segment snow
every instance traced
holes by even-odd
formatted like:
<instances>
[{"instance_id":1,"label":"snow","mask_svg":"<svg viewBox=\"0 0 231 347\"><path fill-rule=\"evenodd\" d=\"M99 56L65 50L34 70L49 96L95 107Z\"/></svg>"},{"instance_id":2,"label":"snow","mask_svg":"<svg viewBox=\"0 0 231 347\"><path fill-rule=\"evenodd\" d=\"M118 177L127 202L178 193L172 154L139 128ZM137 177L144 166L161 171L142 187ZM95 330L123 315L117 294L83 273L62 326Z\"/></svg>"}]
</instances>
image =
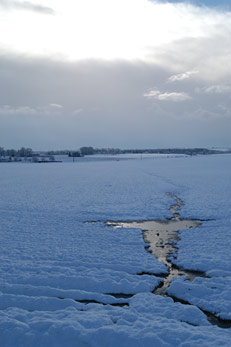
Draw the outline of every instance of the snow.
<instances>
[{"instance_id":1,"label":"snow","mask_svg":"<svg viewBox=\"0 0 231 347\"><path fill-rule=\"evenodd\" d=\"M212 312L225 319L231 319L231 273L230 269L231 259L229 246L231 241L231 200L231 155L224 154L213 156L183 157L149 156L142 158L97 158L93 159L81 158L75 162L52 163L52 165L27 163L1 163L0 168L0 241L0 327L1 347L30 346L157 346L230 346L231 329L221 329L210 324L201 309ZM152 291L162 282L160 275L167 272L166 267L146 251L141 230L106 227L106 221L117 221L155 219L165 219L171 217L169 209L174 202L165 192L176 195L184 201L180 217L205 220L199 228L181 231L177 258L173 260L178 266L193 270L204 271L209 278L196 278L191 283L182 278L175 279L168 290L170 294L191 303L191 305L176 304L171 298L152 295Z\"/></svg>"},{"instance_id":2,"label":"snow","mask_svg":"<svg viewBox=\"0 0 231 347\"><path fill-rule=\"evenodd\" d=\"M227 278L227 277L224 278L219 276L218 278L197 278L191 283L181 278L174 279L168 291L169 294L175 297L182 299L207 311L214 313L219 317L227 320L231 320L231 300L230 296L231 276Z\"/></svg>"},{"instance_id":3,"label":"snow","mask_svg":"<svg viewBox=\"0 0 231 347\"><path fill-rule=\"evenodd\" d=\"M194 270L200 270L204 271L209 275L217 273L226 272L230 271L231 258L230 245L229 243L230 239L230 220L228 214L225 220L205 221L200 228L188 231L181 231L180 236L181 240L178 242L179 250L177 260L175 262L178 266Z\"/></svg>"},{"instance_id":4,"label":"snow","mask_svg":"<svg viewBox=\"0 0 231 347\"><path fill-rule=\"evenodd\" d=\"M145 303L151 299L150 309L146 312L143 312L142 298L139 307L139 297L136 303L129 309L91 304L85 306L85 310L79 311L75 308L71 306L65 309L53 312L47 311L42 312L38 311L31 312L13 307L3 311L0 322L1 332L1 341L3 345L12 346L79 346L84 346L88 345L93 346L133 346L137 347L148 346L228 346L230 337L229 331L224 331L216 327L212 327L207 325L203 317L199 317L200 326L196 326L190 325L184 322L186 316L192 315L191 322L199 314L192 309L181 310L179 306L180 304L175 307L171 301L163 299L159 302L158 297L151 298L150 294ZM168 318L164 315L172 310L176 311ZM174 317L179 316L182 321ZM163 304L163 312L160 310ZM156 305L151 301L156 301ZM186 321L190 320L186 317Z\"/></svg>"}]
</instances>

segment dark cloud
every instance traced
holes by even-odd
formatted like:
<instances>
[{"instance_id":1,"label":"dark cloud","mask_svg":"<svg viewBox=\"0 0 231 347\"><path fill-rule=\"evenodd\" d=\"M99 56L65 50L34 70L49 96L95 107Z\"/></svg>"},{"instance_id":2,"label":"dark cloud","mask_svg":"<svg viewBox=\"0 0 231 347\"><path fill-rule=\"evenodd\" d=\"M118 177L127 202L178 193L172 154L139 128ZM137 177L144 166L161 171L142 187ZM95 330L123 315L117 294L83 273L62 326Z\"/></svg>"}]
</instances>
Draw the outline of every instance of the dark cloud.
<instances>
[{"instance_id":1,"label":"dark cloud","mask_svg":"<svg viewBox=\"0 0 231 347\"><path fill-rule=\"evenodd\" d=\"M0 0L0 6L1 6L6 9L10 9L27 10L40 13L43 14L47 14L51 15L55 14L55 12L52 8L44 6L37 4L32 3L28 1L23 1L5 0Z\"/></svg>"},{"instance_id":2,"label":"dark cloud","mask_svg":"<svg viewBox=\"0 0 231 347\"><path fill-rule=\"evenodd\" d=\"M77 148L83 145L92 145L96 147L119 147L123 148L140 147L198 146L227 145L230 140L231 117L230 110L230 100L226 93L205 93L208 87L214 85L195 78L184 79L170 84L169 79L173 72L162 68L157 65L137 62L131 63L123 61L111 62L95 61L91 60L74 63L65 63L42 59L35 59L1 56L0 61L0 145L6 147L19 147L23 145L37 149L72 148ZM148 98L143 96L152 90L156 90L168 97L158 98ZM173 102L173 95L178 96L183 94L191 97L179 102Z\"/></svg>"}]
</instances>

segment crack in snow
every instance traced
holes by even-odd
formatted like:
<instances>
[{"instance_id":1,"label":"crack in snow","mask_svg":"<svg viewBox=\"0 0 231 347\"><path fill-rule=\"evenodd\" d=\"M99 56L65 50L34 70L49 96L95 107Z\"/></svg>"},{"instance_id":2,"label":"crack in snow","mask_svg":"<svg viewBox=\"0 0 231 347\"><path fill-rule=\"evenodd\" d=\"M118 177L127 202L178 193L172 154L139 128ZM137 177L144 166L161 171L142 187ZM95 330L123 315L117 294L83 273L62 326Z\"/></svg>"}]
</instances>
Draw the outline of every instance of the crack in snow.
<instances>
[{"instance_id":1,"label":"crack in snow","mask_svg":"<svg viewBox=\"0 0 231 347\"><path fill-rule=\"evenodd\" d=\"M160 284L153 290L153 294L167 297L171 297L175 301L176 301L189 305L191 304L179 298L174 297L168 294L167 291L173 279L182 276L191 282L197 277L207 277L204 272L198 271L194 271L180 268L173 264L171 260L177 257L177 253L178 249L177 245L177 241L179 241L179 230L187 230L191 228L197 228L202 224L203 220L181 219L179 211L184 204L182 200L178 197L169 192L165 193L171 198L175 200L175 204L169 206L173 216L168 220L155 220L133 221L124 221L114 222L109 221L105 223L107 226L115 228L133 228L142 229L143 237L145 244L145 250L149 253L153 254L158 260L166 265L168 269L168 274L161 274L141 273L138 275L155 275L163 278ZM221 328L231 328L231 321L221 319L214 314L198 307L207 317L209 322L214 325L216 325Z\"/></svg>"}]
</instances>

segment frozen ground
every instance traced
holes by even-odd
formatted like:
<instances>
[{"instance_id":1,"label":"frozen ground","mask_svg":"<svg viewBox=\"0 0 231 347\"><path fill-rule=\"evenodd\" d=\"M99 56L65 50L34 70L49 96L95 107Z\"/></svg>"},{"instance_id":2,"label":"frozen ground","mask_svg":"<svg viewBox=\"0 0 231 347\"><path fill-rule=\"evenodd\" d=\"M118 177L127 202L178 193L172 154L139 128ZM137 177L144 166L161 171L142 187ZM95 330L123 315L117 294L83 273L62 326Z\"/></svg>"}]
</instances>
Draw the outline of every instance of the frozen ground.
<instances>
[{"instance_id":1,"label":"frozen ground","mask_svg":"<svg viewBox=\"0 0 231 347\"><path fill-rule=\"evenodd\" d=\"M197 306L204 310L213 312L225 319L231 319L231 257L230 253L231 235L231 155L174 158L158 157L137 158L133 160L107 160L101 159L62 163L42 164L2 163L0 169L0 333L1 347L32 346L178 346L230 346L231 329L221 329L208 323L206 316ZM166 273L166 267L145 251L142 231L135 229L114 229L104 226L107 220L122 221L129 220L162 219L172 217L169 208L173 202L166 192L179 196L184 202L181 212L181 217L207 220L199 228L181 231L178 256L174 261L177 265L188 269L205 271L210 278L197 278L191 283L180 278L175 280L169 289L169 293L192 304L188 305L174 303L172 299L153 295L152 290L162 281L161 274Z\"/></svg>"}]
</instances>

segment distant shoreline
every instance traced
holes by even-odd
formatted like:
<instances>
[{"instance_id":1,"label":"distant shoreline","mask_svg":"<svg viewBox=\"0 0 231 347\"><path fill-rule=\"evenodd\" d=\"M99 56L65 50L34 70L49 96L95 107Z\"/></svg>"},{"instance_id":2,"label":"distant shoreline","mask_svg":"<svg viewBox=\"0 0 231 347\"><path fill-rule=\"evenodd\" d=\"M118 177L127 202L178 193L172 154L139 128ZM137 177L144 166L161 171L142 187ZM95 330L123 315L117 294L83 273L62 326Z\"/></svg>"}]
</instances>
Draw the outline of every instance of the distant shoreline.
<instances>
[{"instance_id":1,"label":"distant shoreline","mask_svg":"<svg viewBox=\"0 0 231 347\"><path fill-rule=\"evenodd\" d=\"M30 148L22 148L18 150L10 149L12 150L6 150L0 146L0 162L35 162L39 163L56 162L61 162L54 156L67 156L74 161L77 158L85 157L86 156L103 155L107 156L108 155L112 156L129 154L130 155L146 155L150 154L159 155L184 155L188 156L203 155L226 154L230 154L231 150L228 149L224 150L201 148L186 148L144 149L129 149L107 148L101 148L101 149L90 147L82 147L77 150L63 150L41 151L34 151Z\"/></svg>"}]
</instances>

